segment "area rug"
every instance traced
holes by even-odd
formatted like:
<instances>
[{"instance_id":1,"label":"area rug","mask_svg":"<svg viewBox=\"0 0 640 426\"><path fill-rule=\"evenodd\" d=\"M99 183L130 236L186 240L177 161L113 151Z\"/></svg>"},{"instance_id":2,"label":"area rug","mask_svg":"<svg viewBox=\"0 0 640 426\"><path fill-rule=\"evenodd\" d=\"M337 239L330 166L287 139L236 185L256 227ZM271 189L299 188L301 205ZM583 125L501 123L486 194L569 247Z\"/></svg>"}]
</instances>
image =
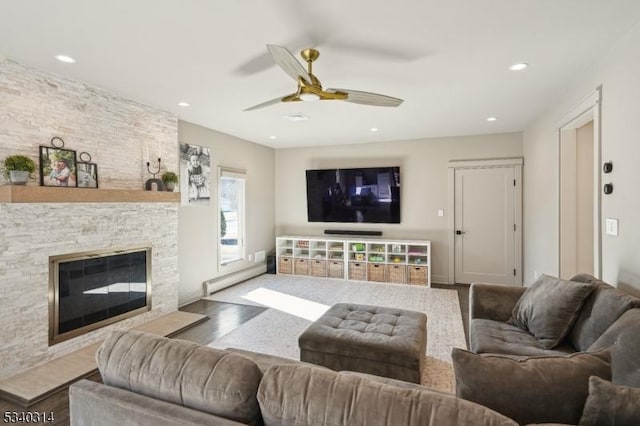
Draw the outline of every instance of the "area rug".
<instances>
[{"instance_id":1,"label":"area rug","mask_svg":"<svg viewBox=\"0 0 640 426\"><path fill-rule=\"evenodd\" d=\"M466 348L463 326L457 292L452 290L427 288L422 286L325 279L309 277L265 274L213 294L205 299L209 300L268 307L266 311L246 322L236 329L209 344L210 347L221 348L232 347L295 359L299 359L298 336L333 304L341 302L383 306L424 312L427 316L427 355L422 384L431 388L446 392L454 392L454 378L451 360L451 350L455 347Z\"/></svg>"}]
</instances>

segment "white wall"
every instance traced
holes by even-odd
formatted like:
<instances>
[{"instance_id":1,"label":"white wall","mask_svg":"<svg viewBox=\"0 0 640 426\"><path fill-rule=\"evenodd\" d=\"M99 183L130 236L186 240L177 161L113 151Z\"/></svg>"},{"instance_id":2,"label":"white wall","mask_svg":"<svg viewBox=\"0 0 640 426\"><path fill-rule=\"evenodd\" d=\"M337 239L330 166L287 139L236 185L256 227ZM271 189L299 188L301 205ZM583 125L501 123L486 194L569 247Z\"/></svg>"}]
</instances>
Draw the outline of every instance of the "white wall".
<instances>
[{"instance_id":1,"label":"white wall","mask_svg":"<svg viewBox=\"0 0 640 426\"><path fill-rule=\"evenodd\" d=\"M638 141L640 132L640 58L638 47L640 43L640 24L611 48L598 64L584 74L576 76L575 81L550 109L524 131L524 152L527 165L524 169L525 257L525 282L534 281L534 272L558 275L558 121L575 105L598 86L602 84L602 161L613 161L614 172L603 176L603 183L612 182L614 186L614 194L602 196L602 218L619 218L619 237L602 235L603 267L602 276L604 280L625 288L640 289L640 198L638 194L640 146Z\"/></svg>"},{"instance_id":2,"label":"white wall","mask_svg":"<svg viewBox=\"0 0 640 426\"><path fill-rule=\"evenodd\" d=\"M276 150L276 230L278 235L288 234L319 235L326 229L382 230L385 238L401 238L430 239L433 245L432 274L434 282L446 282L448 278L447 199L447 179L448 161L453 160L510 157L523 156L522 135L518 133L396 141L359 145L282 149ZM307 222L306 186L305 169L368 167L377 166L401 166L401 224L365 224L311 223ZM437 217L437 209L445 209L445 217Z\"/></svg>"},{"instance_id":3,"label":"white wall","mask_svg":"<svg viewBox=\"0 0 640 426\"><path fill-rule=\"evenodd\" d=\"M217 234L219 215L217 208L217 175L219 166L245 170L247 174L246 197L246 242L247 252L252 254L259 250L269 250L275 246L274 177L274 153L273 149L190 123L178 121L178 142L200 145L211 149L211 189L212 199L209 206L181 206L179 210L179 237L178 242L180 283L179 288L179 304L182 305L202 297L203 291L202 282L223 275L218 269L217 260L218 253ZM247 265L247 268L258 264Z\"/></svg>"}]
</instances>

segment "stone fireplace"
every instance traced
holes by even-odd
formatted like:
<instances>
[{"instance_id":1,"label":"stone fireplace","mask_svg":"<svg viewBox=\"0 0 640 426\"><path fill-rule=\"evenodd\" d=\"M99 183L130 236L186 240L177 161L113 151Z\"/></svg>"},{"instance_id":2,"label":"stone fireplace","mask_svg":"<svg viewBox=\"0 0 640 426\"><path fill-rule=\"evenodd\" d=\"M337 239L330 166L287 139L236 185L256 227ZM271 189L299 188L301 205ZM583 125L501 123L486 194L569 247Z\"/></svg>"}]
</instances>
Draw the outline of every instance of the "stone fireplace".
<instances>
[{"instance_id":1,"label":"stone fireplace","mask_svg":"<svg viewBox=\"0 0 640 426\"><path fill-rule=\"evenodd\" d=\"M142 191L144 181L150 177L146 170L146 160L160 157L166 170L178 170L178 146L177 118L174 114L148 106L83 82L45 73L0 57L0 99L3 106L0 110L0 159L16 154L27 155L38 164L38 146L48 144L53 136L63 137L68 149L90 153L99 167L99 189L39 187L35 181L23 187L0 186L0 329L0 379L82 348L107 336L114 329L135 327L178 309L178 194ZM109 251L132 247L150 247L150 310L51 345L49 341L49 261L52 256L62 256L74 253Z\"/></svg>"},{"instance_id":2,"label":"stone fireplace","mask_svg":"<svg viewBox=\"0 0 640 426\"><path fill-rule=\"evenodd\" d=\"M151 310L151 247L83 252L49 257L49 344L52 345L119 321Z\"/></svg>"},{"instance_id":3,"label":"stone fireplace","mask_svg":"<svg viewBox=\"0 0 640 426\"><path fill-rule=\"evenodd\" d=\"M159 200L148 202L131 202L131 198L143 199L153 194L143 191L69 189L34 187L18 188L28 193L66 194L75 195L95 194L95 198L108 199L114 202L95 202L86 196L80 197L89 202L2 202L2 190L16 192L18 187L0 187L0 292L2 299L0 311L0 342L0 379L81 348L106 337L112 330L130 328L144 323L176 310L178 303L178 236L178 194L158 194ZM85 252L107 252L137 247L149 248L148 274L150 303L136 316L124 319L120 317L112 324L75 336L51 345L49 327L49 299L50 259ZM126 195L128 202L113 201L122 194ZM93 291L105 291L98 286Z\"/></svg>"}]
</instances>

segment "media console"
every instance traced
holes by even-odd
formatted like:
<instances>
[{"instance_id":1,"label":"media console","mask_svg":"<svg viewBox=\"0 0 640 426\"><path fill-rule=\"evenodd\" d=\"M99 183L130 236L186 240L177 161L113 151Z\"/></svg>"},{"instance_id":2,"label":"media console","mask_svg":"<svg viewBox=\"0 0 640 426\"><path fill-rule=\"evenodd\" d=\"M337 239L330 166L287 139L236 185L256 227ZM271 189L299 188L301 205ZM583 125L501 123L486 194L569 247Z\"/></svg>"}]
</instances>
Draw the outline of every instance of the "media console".
<instances>
[{"instance_id":1,"label":"media console","mask_svg":"<svg viewBox=\"0 0 640 426\"><path fill-rule=\"evenodd\" d=\"M282 236L276 238L277 273L353 280L422 285L431 286L431 243L427 240L405 240L366 238L367 237L350 238L294 236Z\"/></svg>"}]
</instances>

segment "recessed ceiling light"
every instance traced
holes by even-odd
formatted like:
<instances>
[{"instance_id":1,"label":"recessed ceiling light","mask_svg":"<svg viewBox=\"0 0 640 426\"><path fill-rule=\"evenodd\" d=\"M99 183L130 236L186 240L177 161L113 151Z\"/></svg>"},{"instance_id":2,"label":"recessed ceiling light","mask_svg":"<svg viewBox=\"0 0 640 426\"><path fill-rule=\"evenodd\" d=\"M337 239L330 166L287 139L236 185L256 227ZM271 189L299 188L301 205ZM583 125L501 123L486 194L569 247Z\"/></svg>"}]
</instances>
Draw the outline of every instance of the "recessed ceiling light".
<instances>
[{"instance_id":1,"label":"recessed ceiling light","mask_svg":"<svg viewBox=\"0 0 640 426\"><path fill-rule=\"evenodd\" d=\"M69 56L65 55L56 55L55 58L60 61L66 63L75 63L76 61L75 59Z\"/></svg>"},{"instance_id":2,"label":"recessed ceiling light","mask_svg":"<svg viewBox=\"0 0 640 426\"><path fill-rule=\"evenodd\" d=\"M180 102L179 101L178 106L182 107L186 107L190 106L190 104L186 102Z\"/></svg>"},{"instance_id":3,"label":"recessed ceiling light","mask_svg":"<svg viewBox=\"0 0 640 426\"><path fill-rule=\"evenodd\" d=\"M278 138L276 137L278 136L273 135L268 137L270 138L269 139L273 140Z\"/></svg>"},{"instance_id":4,"label":"recessed ceiling light","mask_svg":"<svg viewBox=\"0 0 640 426\"><path fill-rule=\"evenodd\" d=\"M282 118L293 122L304 121L309 119L309 117L301 113L288 113L290 114L286 114L282 115Z\"/></svg>"},{"instance_id":5,"label":"recessed ceiling light","mask_svg":"<svg viewBox=\"0 0 640 426\"><path fill-rule=\"evenodd\" d=\"M528 63L524 63L517 63L509 67L510 70L515 71L520 71L525 69L529 66Z\"/></svg>"},{"instance_id":6,"label":"recessed ceiling light","mask_svg":"<svg viewBox=\"0 0 640 426\"><path fill-rule=\"evenodd\" d=\"M376 132L380 130L379 129L375 127L368 129L372 132Z\"/></svg>"},{"instance_id":7,"label":"recessed ceiling light","mask_svg":"<svg viewBox=\"0 0 640 426\"><path fill-rule=\"evenodd\" d=\"M497 121L497 118L496 117L489 117L485 120L489 122L493 122Z\"/></svg>"}]
</instances>

